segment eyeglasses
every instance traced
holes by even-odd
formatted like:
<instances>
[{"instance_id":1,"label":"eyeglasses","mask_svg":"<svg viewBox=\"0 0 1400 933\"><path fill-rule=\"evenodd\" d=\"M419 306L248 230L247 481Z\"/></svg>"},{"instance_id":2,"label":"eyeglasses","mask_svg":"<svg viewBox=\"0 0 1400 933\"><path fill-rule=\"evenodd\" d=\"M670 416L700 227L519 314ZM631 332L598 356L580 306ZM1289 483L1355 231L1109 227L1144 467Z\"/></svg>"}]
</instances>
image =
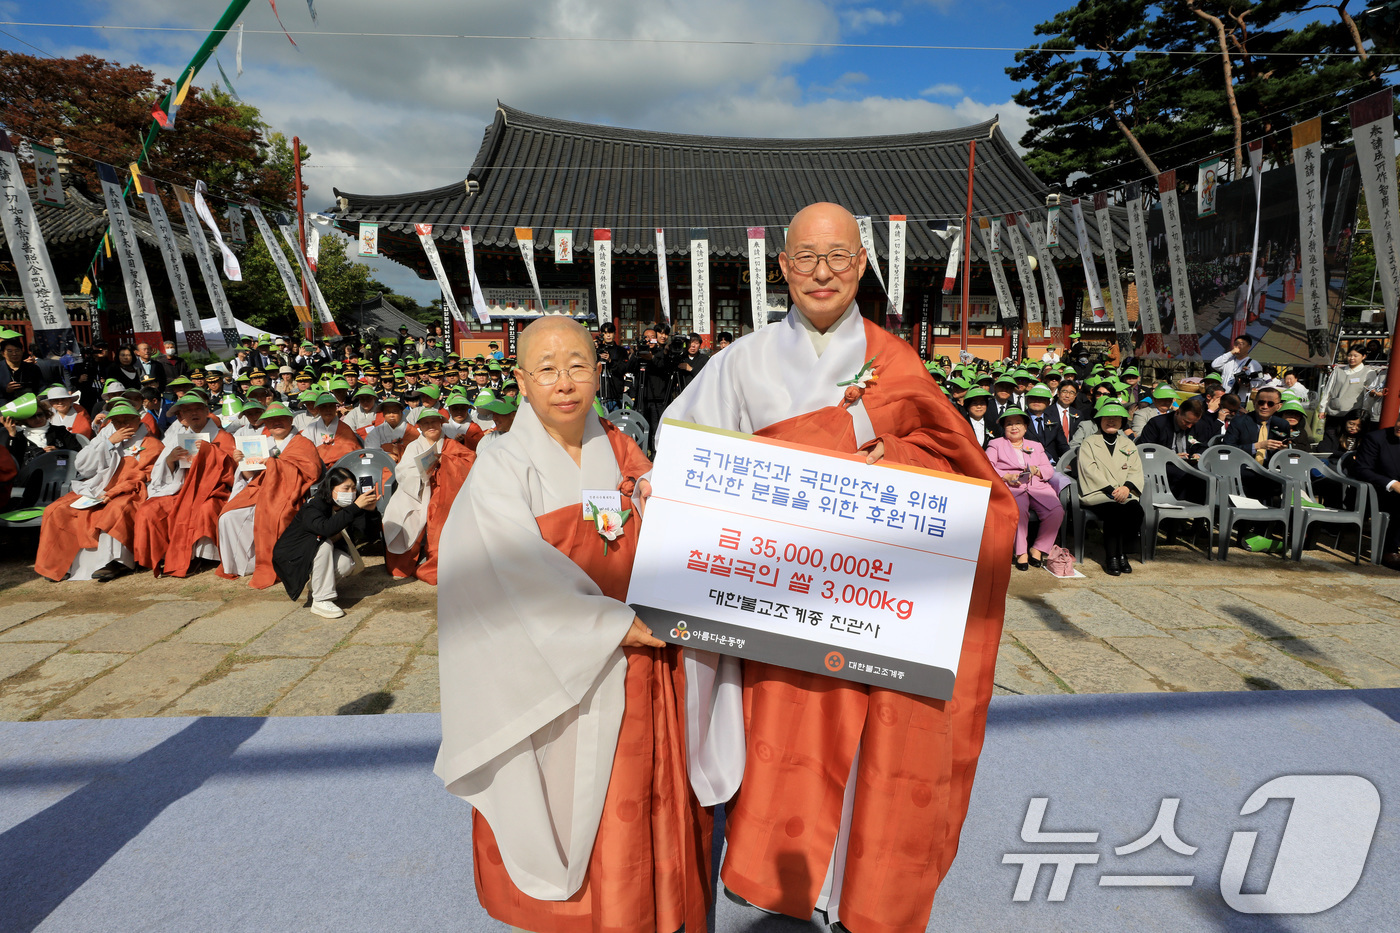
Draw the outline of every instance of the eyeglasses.
<instances>
[{"instance_id":1,"label":"eyeglasses","mask_svg":"<svg viewBox=\"0 0 1400 933\"><path fill-rule=\"evenodd\" d=\"M856 254L848 250L840 249L830 251L824 254L819 254L809 251L803 251L789 257L791 264L795 271L805 275L814 273L820 261L825 260L830 271L838 274L848 270L855 264Z\"/></svg>"},{"instance_id":2,"label":"eyeglasses","mask_svg":"<svg viewBox=\"0 0 1400 933\"><path fill-rule=\"evenodd\" d=\"M595 375L595 368L584 364L575 364L563 370L550 366L545 366L533 371L526 370L535 382L542 387L548 387L556 384L562 375L567 375L570 381L577 384L591 381Z\"/></svg>"},{"instance_id":3,"label":"eyeglasses","mask_svg":"<svg viewBox=\"0 0 1400 933\"><path fill-rule=\"evenodd\" d=\"M1277 400L1273 400L1257 399L1255 403L1255 407L1274 407L1279 405L1282 403Z\"/></svg>"}]
</instances>

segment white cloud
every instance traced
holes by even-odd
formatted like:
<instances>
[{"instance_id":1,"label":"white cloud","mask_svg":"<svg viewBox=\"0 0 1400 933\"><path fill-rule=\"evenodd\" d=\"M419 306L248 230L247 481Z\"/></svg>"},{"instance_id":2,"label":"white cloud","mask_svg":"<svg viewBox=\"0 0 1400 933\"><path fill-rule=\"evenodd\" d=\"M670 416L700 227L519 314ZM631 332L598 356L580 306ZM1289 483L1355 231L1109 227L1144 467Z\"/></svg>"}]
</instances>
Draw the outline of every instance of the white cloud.
<instances>
[{"instance_id":1,"label":"white cloud","mask_svg":"<svg viewBox=\"0 0 1400 933\"><path fill-rule=\"evenodd\" d=\"M854 32L861 32L874 27L897 25L902 19L902 13L896 10L887 11L874 8L861 8L842 11L841 16L843 22Z\"/></svg>"},{"instance_id":2,"label":"white cloud","mask_svg":"<svg viewBox=\"0 0 1400 933\"><path fill-rule=\"evenodd\" d=\"M919 95L923 97L956 97L962 95L963 92L961 87L955 84L947 83L937 83L919 92Z\"/></svg>"}]
</instances>

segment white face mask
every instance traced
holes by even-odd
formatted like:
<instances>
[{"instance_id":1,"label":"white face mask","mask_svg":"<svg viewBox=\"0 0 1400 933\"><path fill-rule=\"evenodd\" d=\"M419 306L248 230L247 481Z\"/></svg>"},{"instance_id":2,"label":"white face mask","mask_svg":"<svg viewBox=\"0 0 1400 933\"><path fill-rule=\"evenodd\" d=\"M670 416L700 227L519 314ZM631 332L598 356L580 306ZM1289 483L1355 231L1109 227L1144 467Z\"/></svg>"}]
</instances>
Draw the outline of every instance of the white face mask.
<instances>
[{"instance_id":1,"label":"white face mask","mask_svg":"<svg viewBox=\"0 0 1400 933\"><path fill-rule=\"evenodd\" d=\"M334 496L335 504L341 507L348 507L354 502L355 497L353 492L345 491L337 491Z\"/></svg>"}]
</instances>

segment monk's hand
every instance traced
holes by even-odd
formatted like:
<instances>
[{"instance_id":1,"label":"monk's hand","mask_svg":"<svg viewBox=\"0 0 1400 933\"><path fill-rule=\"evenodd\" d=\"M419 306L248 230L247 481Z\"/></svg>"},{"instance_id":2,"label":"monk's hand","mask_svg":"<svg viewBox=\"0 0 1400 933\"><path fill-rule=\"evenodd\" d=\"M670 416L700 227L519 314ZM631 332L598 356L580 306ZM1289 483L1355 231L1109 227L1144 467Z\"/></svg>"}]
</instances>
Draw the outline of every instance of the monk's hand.
<instances>
[{"instance_id":1,"label":"monk's hand","mask_svg":"<svg viewBox=\"0 0 1400 933\"><path fill-rule=\"evenodd\" d=\"M638 617L635 616L630 628L621 641L620 646L625 648L630 647L640 648L644 647L657 648L665 647L666 643L653 636L650 630Z\"/></svg>"},{"instance_id":2,"label":"monk's hand","mask_svg":"<svg viewBox=\"0 0 1400 933\"><path fill-rule=\"evenodd\" d=\"M189 451L183 447L177 446L172 451L166 458L166 462L167 466L173 468L182 460L190 456Z\"/></svg>"},{"instance_id":3,"label":"monk's hand","mask_svg":"<svg viewBox=\"0 0 1400 933\"><path fill-rule=\"evenodd\" d=\"M652 494L652 486L649 481L643 478L637 481L632 497L631 497L636 505L639 517L644 517L644 513L647 501Z\"/></svg>"},{"instance_id":4,"label":"monk's hand","mask_svg":"<svg viewBox=\"0 0 1400 933\"><path fill-rule=\"evenodd\" d=\"M241 449L235 448L232 456L235 462L240 462L244 460L244 455Z\"/></svg>"},{"instance_id":5,"label":"monk's hand","mask_svg":"<svg viewBox=\"0 0 1400 933\"><path fill-rule=\"evenodd\" d=\"M134 437L137 429L134 425L116 429L109 436L110 443L114 446L119 446Z\"/></svg>"},{"instance_id":6,"label":"monk's hand","mask_svg":"<svg viewBox=\"0 0 1400 933\"><path fill-rule=\"evenodd\" d=\"M868 464L875 464L884 458L885 454L885 446L883 440L879 440L869 452L865 462Z\"/></svg>"}]
</instances>

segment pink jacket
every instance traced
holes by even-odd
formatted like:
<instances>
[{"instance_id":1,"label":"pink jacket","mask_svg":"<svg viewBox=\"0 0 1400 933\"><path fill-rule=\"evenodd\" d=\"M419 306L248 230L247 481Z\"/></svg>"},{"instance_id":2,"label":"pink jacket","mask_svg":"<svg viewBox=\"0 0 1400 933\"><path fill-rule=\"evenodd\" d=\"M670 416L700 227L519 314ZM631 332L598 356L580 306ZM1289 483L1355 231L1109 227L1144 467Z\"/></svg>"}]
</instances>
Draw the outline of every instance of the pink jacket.
<instances>
[{"instance_id":1,"label":"pink jacket","mask_svg":"<svg viewBox=\"0 0 1400 933\"><path fill-rule=\"evenodd\" d=\"M991 441L985 451L994 469L999 475L1011 472L1019 472L1032 466L1039 467L1040 476L1031 478L1029 486L1024 483L1018 487L1011 487L1013 493L1050 488L1049 478L1053 475L1054 468L1041 444L1027 438L1022 443L1022 450L1018 451L1006 438L1000 437Z\"/></svg>"}]
</instances>

